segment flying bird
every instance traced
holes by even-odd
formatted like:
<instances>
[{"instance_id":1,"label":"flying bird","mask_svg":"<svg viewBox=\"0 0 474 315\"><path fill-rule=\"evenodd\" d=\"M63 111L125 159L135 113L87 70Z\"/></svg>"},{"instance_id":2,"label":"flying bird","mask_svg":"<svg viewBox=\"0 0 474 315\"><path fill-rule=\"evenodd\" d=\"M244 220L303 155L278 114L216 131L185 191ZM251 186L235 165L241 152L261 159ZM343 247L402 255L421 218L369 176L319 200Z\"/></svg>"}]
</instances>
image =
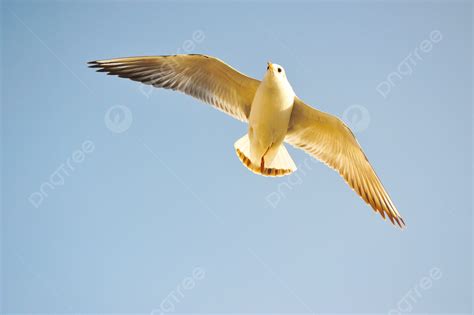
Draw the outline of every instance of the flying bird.
<instances>
[{"instance_id":1,"label":"flying bird","mask_svg":"<svg viewBox=\"0 0 474 315\"><path fill-rule=\"evenodd\" d=\"M287 78L284 68L268 61L262 81L247 76L215 57L197 54L180 54L182 55L132 57L92 61L88 65L108 74L126 78L156 87L175 90L185 93L211 105L237 119L248 123L248 133L235 142L234 147L241 162L254 173L265 176L284 176L296 171L296 166L285 147L284 141L302 150L339 172L351 188L367 203L384 218L388 217L392 223L402 228L406 225L368 160L351 130L337 117L320 111L304 103L295 93Z\"/></svg>"}]
</instances>

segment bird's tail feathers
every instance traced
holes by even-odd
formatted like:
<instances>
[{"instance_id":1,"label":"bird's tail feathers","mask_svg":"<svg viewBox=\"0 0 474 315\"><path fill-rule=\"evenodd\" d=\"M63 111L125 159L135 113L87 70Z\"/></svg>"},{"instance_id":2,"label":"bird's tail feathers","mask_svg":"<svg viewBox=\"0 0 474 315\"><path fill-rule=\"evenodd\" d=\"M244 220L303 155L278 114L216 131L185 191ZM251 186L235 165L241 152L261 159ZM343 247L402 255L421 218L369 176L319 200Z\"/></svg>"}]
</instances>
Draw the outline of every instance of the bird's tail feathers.
<instances>
[{"instance_id":1,"label":"bird's tail feathers","mask_svg":"<svg viewBox=\"0 0 474 315\"><path fill-rule=\"evenodd\" d=\"M261 163L251 161L250 156L250 142L247 134L235 142L234 147L238 156L240 160L248 169L257 174L265 176L284 176L290 174L296 170L296 166L291 157L286 149L283 144L279 148L277 153L273 160L265 164L263 169L260 164Z\"/></svg>"}]
</instances>

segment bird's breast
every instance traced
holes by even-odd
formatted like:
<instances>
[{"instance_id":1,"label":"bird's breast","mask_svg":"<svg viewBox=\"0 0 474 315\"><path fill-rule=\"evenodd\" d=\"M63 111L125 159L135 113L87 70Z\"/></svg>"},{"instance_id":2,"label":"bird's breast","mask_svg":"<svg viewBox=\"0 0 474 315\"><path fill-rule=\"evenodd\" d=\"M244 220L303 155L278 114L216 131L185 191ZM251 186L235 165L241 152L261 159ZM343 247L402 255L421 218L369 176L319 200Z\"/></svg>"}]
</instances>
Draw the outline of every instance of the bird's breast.
<instances>
[{"instance_id":1,"label":"bird's breast","mask_svg":"<svg viewBox=\"0 0 474 315\"><path fill-rule=\"evenodd\" d=\"M294 100L294 94L292 90L285 89L278 86L270 86L263 84L261 84L256 93L252 103L249 121L249 127L255 132L257 137L262 138L269 138L268 141L279 142L283 141L286 134L290 118Z\"/></svg>"}]
</instances>

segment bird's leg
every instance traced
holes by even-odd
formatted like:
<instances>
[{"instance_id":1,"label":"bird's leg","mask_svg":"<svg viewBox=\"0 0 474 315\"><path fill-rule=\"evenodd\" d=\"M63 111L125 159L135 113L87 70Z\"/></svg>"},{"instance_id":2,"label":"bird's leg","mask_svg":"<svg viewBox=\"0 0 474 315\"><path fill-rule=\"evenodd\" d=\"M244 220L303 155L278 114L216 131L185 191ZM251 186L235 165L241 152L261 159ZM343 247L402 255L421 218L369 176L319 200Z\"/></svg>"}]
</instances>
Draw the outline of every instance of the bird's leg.
<instances>
[{"instance_id":1,"label":"bird's leg","mask_svg":"<svg viewBox=\"0 0 474 315\"><path fill-rule=\"evenodd\" d=\"M271 147L272 147L273 143L266 149L266 150L264 154L263 154L261 158L260 169L261 173L264 173L265 166L265 162L264 158L265 156L268 152Z\"/></svg>"}]
</instances>

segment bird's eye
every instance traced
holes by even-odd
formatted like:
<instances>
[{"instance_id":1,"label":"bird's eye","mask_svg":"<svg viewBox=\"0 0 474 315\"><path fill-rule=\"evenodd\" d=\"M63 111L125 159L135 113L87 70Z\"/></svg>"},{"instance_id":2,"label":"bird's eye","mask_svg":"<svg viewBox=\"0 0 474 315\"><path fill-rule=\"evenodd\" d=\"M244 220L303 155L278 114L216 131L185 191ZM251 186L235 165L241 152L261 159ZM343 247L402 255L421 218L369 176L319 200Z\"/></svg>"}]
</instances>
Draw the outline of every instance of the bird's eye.
<instances>
[{"instance_id":1,"label":"bird's eye","mask_svg":"<svg viewBox=\"0 0 474 315\"><path fill-rule=\"evenodd\" d=\"M278 68L278 72L282 72L282 69L280 68Z\"/></svg>"},{"instance_id":2,"label":"bird's eye","mask_svg":"<svg viewBox=\"0 0 474 315\"><path fill-rule=\"evenodd\" d=\"M269 66L267 66L267 70L269 70Z\"/></svg>"}]
</instances>

